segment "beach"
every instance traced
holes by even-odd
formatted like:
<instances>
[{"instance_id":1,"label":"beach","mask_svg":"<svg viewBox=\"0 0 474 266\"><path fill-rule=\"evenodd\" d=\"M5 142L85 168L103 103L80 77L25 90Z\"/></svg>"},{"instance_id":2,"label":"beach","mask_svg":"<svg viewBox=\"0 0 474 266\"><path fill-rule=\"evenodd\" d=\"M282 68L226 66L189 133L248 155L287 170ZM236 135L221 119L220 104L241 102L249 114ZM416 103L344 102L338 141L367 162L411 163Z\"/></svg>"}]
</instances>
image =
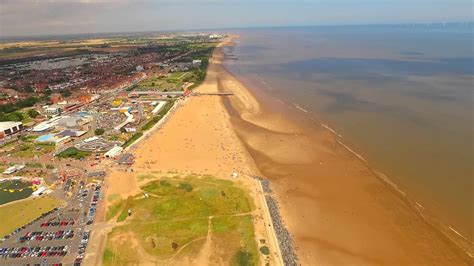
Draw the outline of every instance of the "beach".
<instances>
[{"instance_id":1,"label":"beach","mask_svg":"<svg viewBox=\"0 0 474 266\"><path fill-rule=\"evenodd\" d=\"M127 151L133 153L136 159L132 167L134 172L109 167L106 183L105 199L112 195L119 195L123 198L141 193L140 186L150 181L150 179L138 180L138 176L146 175L163 176L209 175L238 182L248 189L256 206L254 221L256 241L264 239L272 252L269 257L270 264L281 264L277 244L276 237L271 229L271 220L264 203L264 197L259 183L252 176L260 174L252 159L233 129L230 122L230 118L219 96L193 96L179 102L174 110L168 114L163 123L149 132ZM109 232L115 223L106 222L102 219L98 221L92 236L94 247L90 253L90 263L101 264L101 257L94 254L102 254L106 240L105 233ZM218 92L218 72L222 58L221 53L217 49L207 72L206 79L202 85L197 88L197 92ZM220 263L209 260L209 254L219 254L220 251L206 245L198 258L181 261L170 262L169 264L206 265ZM103 215L110 202L98 213ZM150 263L144 259L142 263Z\"/></svg>"},{"instance_id":2,"label":"beach","mask_svg":"<svg viewBox=\"0 0 474 266\"><path fill-rule=\"evenodd\" d=\"M295 240L300 262L304 265L465 265L472 263L472 259L425 221L397 190L383 182L362 158L341 142L336 134L322 125L306 120L276 99L259 91L250 91L225 69L220 69L219 78L221 91L232 91L236 97L229 97L226 106L232 116L232 123L238 135L247 148L262 174L269 179L275 190L286 223Z\"/></svg>"},{"instance_id":3,"label":"beach","mask_svg":"<svg viewBox=\"0 0 474 266\"><path fill-rule=\"evenodd\" d=\"M256 175L268 178L280 207L283 220L294 239L299 261L303 265L469 265L469 260L461 251L423 220L421 216L394 189L382 182L366 163L340 144L334 133L318 124L311 123L276 100L260 92L251 91L224 68L222 51L219 46L214 53L205 82L197 88L197 92L233 92L233 96L202 96L190 97L181 102L167 122L132 147L130 151L136 156L133 173L111 169L107 179L107 195L117 194L124 198L137 193L141 184L135 176L153 173L166 175L181 174L210 174L220 178L237 180L250 189L260 213L255 223L257 239L267 238L271 250L276 250L273 230L267 229L271 219L264 209L261 191L252 176ZM201 259L193 264L212 263ZM231 176L234 172L238 173L237 179ZM271 260L279 262L278 255Z\"/></svg>"}]
</instances>

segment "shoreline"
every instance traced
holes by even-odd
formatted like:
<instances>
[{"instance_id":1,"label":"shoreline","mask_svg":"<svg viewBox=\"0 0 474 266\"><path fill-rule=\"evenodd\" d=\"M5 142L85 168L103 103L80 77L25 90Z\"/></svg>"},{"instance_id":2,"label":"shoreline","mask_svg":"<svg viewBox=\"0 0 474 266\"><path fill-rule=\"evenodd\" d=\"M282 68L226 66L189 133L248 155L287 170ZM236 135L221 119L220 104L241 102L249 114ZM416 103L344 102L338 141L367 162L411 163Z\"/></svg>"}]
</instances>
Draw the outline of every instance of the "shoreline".
<instances>
[{"instance_id":1,"label":"shoreline","mask_svg":"<svg viewBox=\"0 0 474 266\"><path fill-rule=\"evenodd\" d=\"M424 227L422 222L416 227L419 227L421 231L422 230L427 231L432 230L433 232L424 232L431 235L431 237L436 238L445 238L450 242L455 242L451 244L455 244L457 249L458 248L464 252L467 252L464 254L467 257L465 258L463 259L465 263L470 260L472 260L472 255L469 254L469 243L467 243L468 245L463 248L463 246L458 244L452 239L447 236L442 236L446 234L446 233L440 234L442 232L442 231L435 232L433 231L437 231L436 226L428 222L419 209L415 208L420 204L417 202L413 203L408 199L404 198L402 203L400 204L405 204L410 206L412 214L410 215L417 214L418 217L419 215L419 220L423 220L423 221L427 223ZM379 175L377 171L369 167L363 157L359 155L349 147L344 144L339 140L336 138L341 138L341 137L338 133L333 130L331 130L328 125L322 124L319 125L330 133L334 134L335 138L332 141L336 143L347 152L351 154L351 156L355 157L367 167L368 167L370 172L372 172L371 176L376 177L378 181L384 184L382 185L387 185L387 187L393 188L392 182L388 180L386 180ZM237 103L233 103L233 107L238 106L237 108L232 108L234 109L238 109L240 104L241 111L240 109L239 111L233 110L228 110L228 112L234 114L234 116L241 116L240 119L243 120L248 120L248 110L242 110L242 104ZM261 98L259 98L254 94L255 92L245 87L245 85L241 84L240 83L239 89L242 90L247 90L248 95L249 94L253 94L252 96L256 98L255 101L261 101ZM256 157L260 157L259 156L258 152L254 151L252 151L252 145L246 145L249 149L256 162L260 169L261 168L265 168L266 166L261 167L257 161ZM224 65L223 67L224 71L228 72L228 75L232 76L233 78L239 82L237 77L230 72ZM397 188L398 189L394 189L399 193L401 194L397 197L401 197L405 194L402 192ZM258 107L254 109L259 110L253 114L257 115L262 112L261 111ZM245 141L246 136L242 136L246 133L242 134L242 133L238 136ZM301 109L297 107L292 107L295 108L301 112L306 113L305 110L301 110ZM457 264L450 260L452 259L448 259L448 261L451 261L451 264ZM426 262L421 264L430 264L427 260ZM250 127L249 125L246 129L248 130ZM271 164L267 162L266 162L263 164ZM286 105L288 105L282 102L281 102L282 104ZM430 226L434 228L427 228L425 227L430 227ZM441 241L443 240L437 239L437 241ZM441 235L437 237L435 237L439 234ZM467 258L468 257L467 256L471 256L471 258ZM258 92L262 94L264 93L260 92ZM259 120L260 124L261 126L261 120L260 122ZM282 198L280 194L280 199ZM414 205L414 204L418 204L418 205ZM432 257L436 257L435 255ZM238 128L237 131L239 131ZM257 95L260 96L262 95ZM238 123L233 123L236 124ZM420 228L425 228L423 229ZM432 260L435 261L437 260Z\"/></svg>"},{"instance_id":2,"label":"shoreline","mask_svg":"<svg viewBox=\"0 0 474 266\"><path fill-rule=\"evenodd\" d=\"M454 244L472 260L474 260L474 243L450 225L433 215L419 202L409 197L405 191L403 190L386 175L370 165L370 164L364 157L342 142L343 136L323 122L319 124L335 135L337 142L348 151L367 165L378 178L389 187L401 196L401 198L407 202L407 204L411 205L414 211L418 213L420 217L426 221L433 229L440 233L440 235Z\"/></svg>"},{"instance_id":3,"label":"shoreline","mask_svg":"<svg viewBox=\"0 0 474 266\"><path fill-rule=\"evenodd\" d=\"M169 176L178 175L184 177L188 175L211 175L221 179L227 179L238 183L247 188L250 195L254 200L256 207L254 219L255 235L255 241L261 245L260 240L264 240L271 252L269 256L259 255L261 264L269 263L281 265L282 260L274 233L271 219L265 210L264 204L261 200L263 193L252 176L260 174L250 157L231 128L227 113L222 104L219 96L193 96L179 101L164 118L138 140L128 147L128 152L134 153L135 159L132 172L119 169L109 168L110 172L106 177L105 194L107 200L110 195L118 195L122 198L137 194L143 184L152 179L136 179L141 175ZM208 68L205 81L195 90L199 92L218 92L217 75L216 69L220 63L221 57L216 48ZM97 225L98 229L93 237L97 240L99 252L94 253L100 256L102 252L107 230L114 226L105 221ZM185 262L198 265L199 261L190 258ZM111 202L107 201L103 205L103 215ZM99 263L100 258L95 258L95 263ZM238 177L233 177L234 172L238 173ZM221 250L215 250L217 255Z\"/></svg>"}]
</instances>

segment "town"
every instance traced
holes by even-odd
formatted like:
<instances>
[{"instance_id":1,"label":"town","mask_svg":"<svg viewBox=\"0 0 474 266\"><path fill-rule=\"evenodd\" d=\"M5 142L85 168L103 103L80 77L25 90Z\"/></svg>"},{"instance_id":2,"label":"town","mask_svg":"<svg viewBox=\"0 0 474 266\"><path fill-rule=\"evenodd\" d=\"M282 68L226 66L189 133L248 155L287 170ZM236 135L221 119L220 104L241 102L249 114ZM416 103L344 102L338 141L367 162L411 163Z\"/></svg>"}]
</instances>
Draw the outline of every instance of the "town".
<instances>
[{"instance_id":1,"label":"town","mask_svg":"<svg viewBox=\"0 0 474 266\"><path fill-rule=\"evenodd\" d=\"M70 264L81 265L97 210L103 197L102 188L107 167L121 168L125 171L133 171L134 157L129 151L131 146L166 120L186 97L194 96L193 89L204 81L209 60L215 46L225 37L217 34L146 34L130 36L111 36L104 39L81 38L72 40L40 41L23 44L0 44L0 147L0 206L2 217L0 224L0 258L4 264L44 264L53 265Z\"/></svg>"}]
</instances>

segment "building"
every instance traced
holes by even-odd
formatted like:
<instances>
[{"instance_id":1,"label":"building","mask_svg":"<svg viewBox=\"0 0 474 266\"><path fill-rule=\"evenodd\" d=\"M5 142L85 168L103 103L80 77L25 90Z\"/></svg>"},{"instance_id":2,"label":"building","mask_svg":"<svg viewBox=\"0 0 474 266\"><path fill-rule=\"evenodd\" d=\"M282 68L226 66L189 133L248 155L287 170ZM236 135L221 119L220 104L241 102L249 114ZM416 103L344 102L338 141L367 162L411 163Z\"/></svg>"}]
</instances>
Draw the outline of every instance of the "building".
<instances>
[{"instance_id":1,"label":"building","mask_svg":"<svg viewBox=\"0 0 474 266\"><path fill-rule=\"evenodd\" d=\"M62 108L60 106L56 105L52 105L44 108L43 113L48 116L53 116L60 115L62 111Z\"/></svg>"},{"instance_id":2,"label":"building","mask_svg":"<svg viewBox=\"0 0 474 266\"><path fill-rule=\"evenodd\" d=\"M115 146L104 154L106 158L114 158L118 156L123 150L123 148L119 146Z\"/></svg>"},{"instance_id":3,"label":"building","mask_svg":"<svg viewBox=\"0 0 474 266\"><path fill-rule=\"evenodd\" d=\"M77 97L78 102L83 103L81 104L86 104L91 102L92 100L92 95L87 93L83 93L85 94L81 94L78 96Z\"/></svg>"},{"instance_id":4,"label":"building","mask_svg":"<svg viewBox=\"0 0 474 266\"><path fill-rule=\"evenodd\" d=\"M66 136L73 137L79 137L87 133L87 131L83 131L67 129L57 134L57 136L66 137Z\"/></svg>"},{"instance_id":5,"label":"building","mask_svg":"<svg viewBox=\"0 0 474 266\"><path fill-rule=\"evenodd\" d=\"M97 172L92 172L88 174L88 177L91 178L100 178L106 176L106 172L104 171L95 171Z\"/></svg>"},{"instance_id":6,"label":"building","mask_svg":"<svg viewBox=\"0 0 474 266\"><path fill-rule=\"evenodd\" d=\"M55 94L51 94L50 98L52 103L55 104L56 104L62 101L62 96L58 93L53 93Z\"/></svg>"},{"instance_id":7,"label":"building","mask_svg":"<svg viewBox=\"0 0 474 266\"><path fill-rule=\"evenodd\" d=\"M12 166L6 169L3 173L4 174L12 174L25 168L25 165L16 165Z\"/></svg>"},{"instance_id":8,"label":"building","mask_svg":"<svg viewBox=\"0 0 474 266\"><path fill-rule=\"evenodd\" d=\"M192 63L193 66L200 66L202 62L202 60L193 60Z\"/></svg>"},{"instance_id":9,"label":"building","mask_svg":"<svg viewBox=\"0 0 474 266\"><path fill-rule=\"evenodd\" d=\"M135 157L132 154L128 153L126 154L121 155L117 161L119 164L124 165L132 165L134 162Z\"/></svg>"},{"instance_id":10,"label":"building","mask_svg":"<svg viewBox=\"0 0 474 266\"><path fill-rule=\"evenodd\" d=\"M45 121L33 127L32 131L35 132L43 132L49 130L53 128L58 125L58 120L62 118L59 117L54 117L47 121Z\"/></svg>"},{"instance_id":11,"label":"building","mask_svg":"<svg viewBox=\"0 0 474 266\"><path fill-rule=\"evenodd\" d=\"M0 139L2 139L6 136L13 134L20 131L24 128L22 122L6 121L4 122L0 122Z\"/></svg>"}]
</instances>

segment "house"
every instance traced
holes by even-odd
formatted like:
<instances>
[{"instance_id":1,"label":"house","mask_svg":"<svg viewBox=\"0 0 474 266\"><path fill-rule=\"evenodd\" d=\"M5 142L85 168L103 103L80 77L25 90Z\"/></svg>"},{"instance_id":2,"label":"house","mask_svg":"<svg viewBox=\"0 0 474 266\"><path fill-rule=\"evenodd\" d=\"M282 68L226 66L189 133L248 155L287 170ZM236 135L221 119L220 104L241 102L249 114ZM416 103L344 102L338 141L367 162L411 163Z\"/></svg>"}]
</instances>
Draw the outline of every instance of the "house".
<instances>
[{"instance_id":1,"label":"house","mask_svg":"<svg viewBox=\"0 0 474 266\"><path fill-rule=\"evenodd\" d=\"M202 62L202 60L193 60L192 63L192 65L196 67L196 66L200 66Z\"/></svg>"},{"instance_id":2,"label":"house","mask_svg":"<svg viewBox=\"0 0 474 266\"><path fill-rule=\"evenodd\" d=\"M62 107L61 107L57 105L52 105L44 108L43 113L46 115L51 116L60 115L62 112Z\"/></svg>"},{"instance_id":3,"label":"house","mask_svg":"<svg viewBox=\"0 0 474 266\"><path fill-rule=\"evenodd\" d=\"M50 98L52 103L55 104L57 104L62 101L62 96L58 93L53 93L55 94L51 94Z\"/></svg>"},{"instance_id":4,"label":"house","mask_svg":"<svg viewBox=\"0 0 474 266\"><path fill-rule=\"evenodd\" d=\"M0 122L0 139L2 139L6 136L13 134L20 131L24 128L22 122L8 121L4 121L6 122Z\"/></svg>"}]
</instances>

